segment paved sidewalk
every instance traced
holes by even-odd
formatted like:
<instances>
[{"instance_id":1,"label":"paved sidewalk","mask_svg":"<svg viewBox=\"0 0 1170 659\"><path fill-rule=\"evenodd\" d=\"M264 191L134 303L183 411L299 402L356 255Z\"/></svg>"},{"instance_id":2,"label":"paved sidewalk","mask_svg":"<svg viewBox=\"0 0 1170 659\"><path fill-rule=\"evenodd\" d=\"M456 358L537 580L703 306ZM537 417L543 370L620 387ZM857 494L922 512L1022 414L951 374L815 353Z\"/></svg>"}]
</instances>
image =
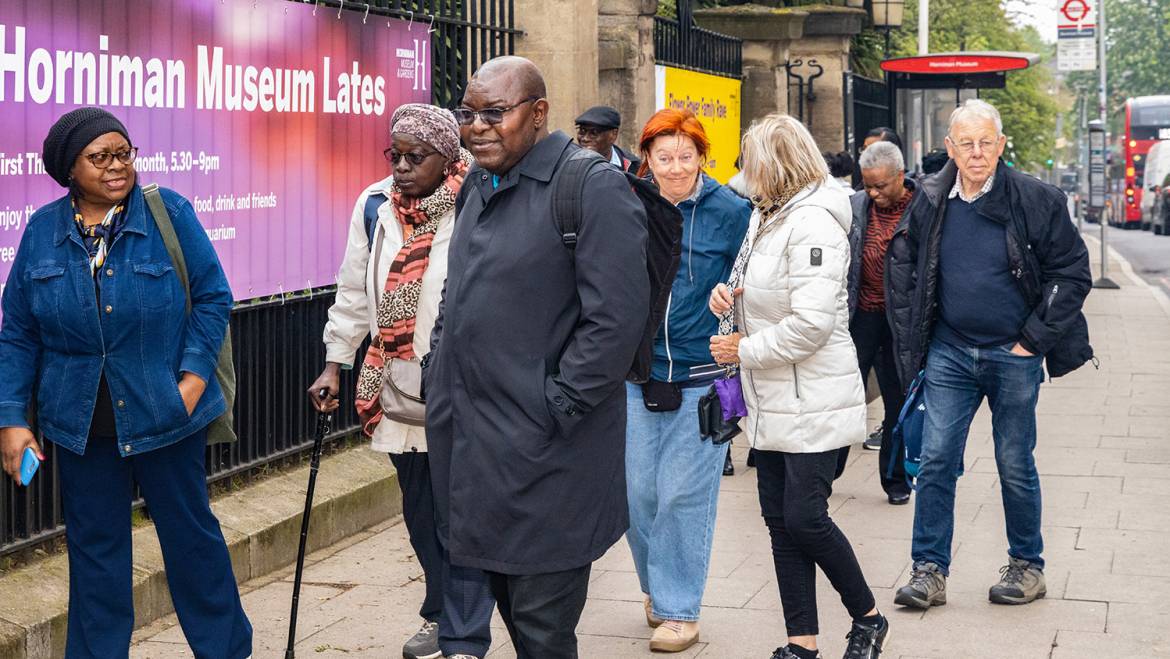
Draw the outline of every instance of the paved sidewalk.
<instances>
[{"instance_id":1,"label":"paved sidewalk","mask_svg":"<svg viewBox=\"0 0 1170 659\"><path fill-rule=\"evenodd\" d=\"M1118 264L1110 270L1121 291L1095 291L1085 305L1101 370L1088 366L1043 388L1039 410L1040 439L1037 454L1043 485L1048 598L1022 608L988 604L987 590L1006 561L1006 541L986 405L974 423L966 455L967 474L959 480L954 559L947 606L926 612L895 609L892 592L908 578L912 507L889 507L876 478L876 453L855 449L831 500L832 515L852 541L881 608L892 620L892 640L884 656L909 659L971 657L1019 658L1170 657L1170 349L1170 307ZM386 524L312 556L302 597L297 652L299 657L397 658L402 642L415 631L424 587L401 524ZM759 514L754 471L744 468L745 448L735 445L736 477L723 479L713 556L702 613L702 641L681 657L765 659L783 640L783 624L766 531ZM627 547L623 541L594 566L588 603L579 628L582 658L650 657L639 588ZM291 570L247 584L244 605L256 628L256 659L283 656L291 586ZM159 659L190 656L173 616L138 632L131 657ZM818 582L824 657L841 657L849 620L824 578ZM491 657L515 657L498 617Z\"/></svg>"}]
</instances>

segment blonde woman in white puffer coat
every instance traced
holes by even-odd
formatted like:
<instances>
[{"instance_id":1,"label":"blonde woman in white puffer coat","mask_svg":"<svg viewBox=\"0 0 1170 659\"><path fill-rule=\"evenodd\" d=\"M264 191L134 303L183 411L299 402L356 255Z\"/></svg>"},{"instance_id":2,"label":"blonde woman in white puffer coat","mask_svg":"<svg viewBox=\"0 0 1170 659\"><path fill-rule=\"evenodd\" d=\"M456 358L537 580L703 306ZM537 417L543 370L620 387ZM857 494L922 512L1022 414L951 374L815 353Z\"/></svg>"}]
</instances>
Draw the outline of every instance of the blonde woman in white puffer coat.
<instances>
[{"instance_id":1,"label":"blonde woman in white puffer coat","mask_svg":"<svg viewBox=\"0 0 1170 659\"><path fill-rule=\"evenodd\" d=\"M848 237L852 216L847 194L831 182L827 166L809 132L798 120L775 113L755 122L743 137L742 154L746 183L755 206L749 230L728 285L721 284L712 291L709 309L720 317L730 313L737 331L711 339L712 355L721 364L738 364L748 415L743 422L745 434L755 450L761 511L769 530L789 643L777 649L772 659L812 659L819 657L815 570L818 565L840 595L853 620L845 659L876 659L888 637L889 622L881 615L848 540L828 515L828 503L840 449L865 439L866 408L855 350L848 329L847 272L850 259Z\"/></svg>"}]
</instances>

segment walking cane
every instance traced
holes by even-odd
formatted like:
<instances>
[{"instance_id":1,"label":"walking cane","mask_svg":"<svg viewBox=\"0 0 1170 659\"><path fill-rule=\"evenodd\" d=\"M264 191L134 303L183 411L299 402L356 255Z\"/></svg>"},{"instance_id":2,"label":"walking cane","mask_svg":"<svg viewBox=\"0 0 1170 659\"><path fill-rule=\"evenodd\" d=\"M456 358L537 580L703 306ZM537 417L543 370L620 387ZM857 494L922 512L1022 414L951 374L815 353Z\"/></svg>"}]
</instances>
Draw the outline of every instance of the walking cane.
<instances>
[{"instance_id":1,"label":"walking cane","mask_svg":"<svg viewBox=\"0 0 1170 659\"><path fill-rule=\"evenodd\" d=\"M303 515L295 573L290 616L290 621L285 659L295 659L294 645L301 583L304 564L312 503L316 479L318 473L324 437L331 431L332 413L319 413L310 462L310 471ZM327 390L322 389L319 398L324 400L328 394Z\"/></svg>"}]
</instances>

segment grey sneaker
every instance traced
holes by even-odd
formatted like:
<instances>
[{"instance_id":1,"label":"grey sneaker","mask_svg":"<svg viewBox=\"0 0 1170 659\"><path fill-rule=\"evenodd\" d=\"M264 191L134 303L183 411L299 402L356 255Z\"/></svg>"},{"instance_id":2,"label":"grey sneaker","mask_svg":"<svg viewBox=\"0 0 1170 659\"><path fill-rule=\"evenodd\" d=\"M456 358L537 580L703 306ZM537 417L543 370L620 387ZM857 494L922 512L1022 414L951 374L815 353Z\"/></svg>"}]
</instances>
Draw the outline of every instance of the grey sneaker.
<instances>
[{"instance_id":1,"label":"grey sneaker","mask_svg":"<svg viewBox=\"0 0 1170 659\"><path fill-rule=\"evenodd\" d=\"M946 604L946 578L936 564L928 562L915 564L909 583L897 591L894 601L898 605L924 609L928 609L932 606L941 606Z\"/></svg>"},{"instance_id":2,"label":"grey sneaker","mask_svg":"<svg viewBox=\"0 0 1170 659\"><path fill-rule=\"evenodd\" d=\"M403 659L441 659L443 655L439 648L438 639L438 622L426 621L415 635L405 643L402 649Z\"/></svg>"},{"instance_id":3,"label":"grey sneaker","mask_svg":"<svg viewBox=\"0 0 1170 659\"><path fill-rule=\"evenodd\" d=\"M866 439L863 444L863 448L867 450L880 450L882 443L883 431L884 425L879 425Z\"/></svg>"},{"instance_id":4,"label":"grey sneaker","mask_svg":"<svg viewBox=\"0 0 1170 659\"><path fill-rule=\"evenodd\" d=\"M1026 604L1046 596L1046 583L1042 569L1027 561L1009 557L1009 563L1000 569L1001 580L989 589L989 600L994 603L1001 604Z\"/></svg>"}]
</instances>

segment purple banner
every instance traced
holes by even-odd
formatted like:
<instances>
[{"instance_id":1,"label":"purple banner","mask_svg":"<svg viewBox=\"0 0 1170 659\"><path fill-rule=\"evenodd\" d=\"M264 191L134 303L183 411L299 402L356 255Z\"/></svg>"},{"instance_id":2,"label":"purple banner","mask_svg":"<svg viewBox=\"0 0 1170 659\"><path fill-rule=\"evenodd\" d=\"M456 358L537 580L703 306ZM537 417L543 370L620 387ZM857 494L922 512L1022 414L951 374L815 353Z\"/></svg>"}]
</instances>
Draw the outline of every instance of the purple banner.
<instances>
[{"instance_id":1,"label":"purple banner","mask_svg":"<svg viewBox=\"0 0 1170 659\"><path fill-rule=\"evenodd\" d=\"M430 38L426 25L280 0L55 0L51 2L4 3L0 23L0 282L6 281L22 231L35 209L65 193L44 171L40 156L43 138L56 118L77 106L96 105L110 110L124 122L139 153L136 163L140 183L158 182L191 200L224 265L237 301L334 284L354 203L362 189L390 173L381 151L389 146L388 121L395 107L406 102L430 102Z\"/></svg>"}]
</instances>

